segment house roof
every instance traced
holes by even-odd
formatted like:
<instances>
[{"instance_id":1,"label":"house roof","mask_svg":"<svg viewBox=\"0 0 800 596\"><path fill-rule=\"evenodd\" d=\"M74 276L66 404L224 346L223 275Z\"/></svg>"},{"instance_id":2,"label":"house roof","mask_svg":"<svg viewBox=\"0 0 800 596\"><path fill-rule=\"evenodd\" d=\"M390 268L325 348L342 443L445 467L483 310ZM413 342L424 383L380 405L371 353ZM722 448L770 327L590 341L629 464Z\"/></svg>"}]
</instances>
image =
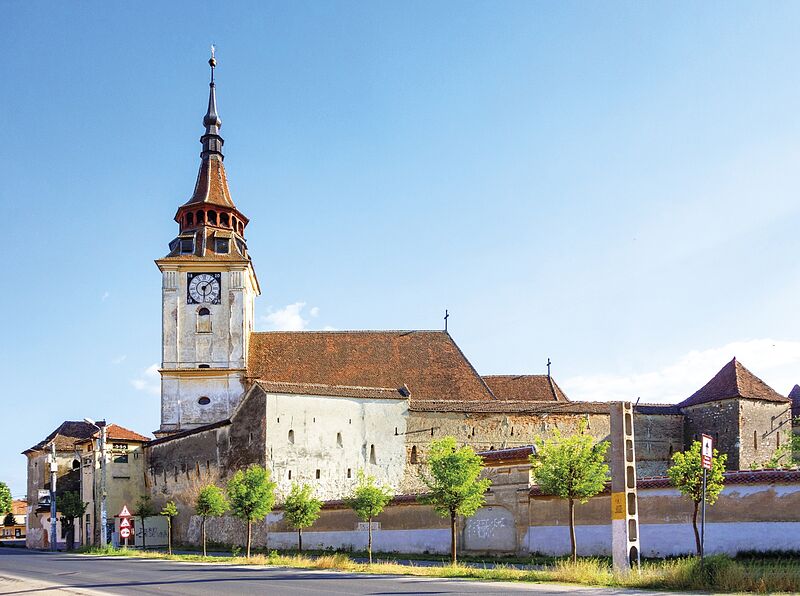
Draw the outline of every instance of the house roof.
<instances>
[{"instance_id":1,"label":"house roof","mask_svg":"<svg viewBox=\"0 0 800 596\"><path fill-rule=\"evenodd\" d=\"M96 429L94 426L82 421L65 421L40 442L23 452L25 454L32 452L45 450L49 448L50 443L54 442L57 451L65 451L72 450L76 442L82 439L86 439L92 436Z\"/></svg>"},{"instance_id":2,"label":"house roof","mask_svg":"<svg viewBox=\"0 0 800 596\"><path fill-rule=\"evenodd\" d=\"M27 512L27 504L26 500L22 499L16 499L12 501L12 508L11 512L15 515L25 515Z\"/></svg>"},{"instance_id":3,"label":"house roof","mask_svg":"<svg viewBox=\"0 0 800 596\"><path fill-rule=\"evenodd\" d=\"M608 402L596 402L580 401L558 402L522 401L500 401L502 400L462 402L446 400L412 400L409 406L409 410L424 412L453 412L476 413L511 413L546 414L553 413L576 414L608 414L610 410Z\"/></svg>"},{"instance_id":4,"label":"house roof","mask_svg":"<svg viewBox=\"0 0 800 596\"><path fill-rule=\"evenodd\" d=\"M119 425L111 423L107 428L107 436L108 440L119 440L148 443L152 438L140 434ZM95 430L95 431L91 436L76 442L82 443L86 442L91 438L100 438L100 431Z\"/></svg>"},{"instance_id":5,"label":"house roof","mask_svg":"<svg viewBox=\"0 0 800 596\"><path fill-rule=\"evenodd\" d=\"M272 393L324 396L384 399L408 399L409 391L405 386L397 388L370 387L331 385L308 383L280 382L257 380L258 385L267 392Z\"/></svg>"},{"instance_id":6,"label":"house roof","mask_svg":"<svg viewBox=\"0 0 800 596\"><path fill-rule=\"evenodd\" d=\"M512 401L566 402L570 401L561 389L549 375L484 375L482 377L497 399Z\"/></svg>"},{"instance_id":7,"label":"house roof","mask_svg":"<svg viewBox=\"0 0 800 596\"><path fill-rule=\"evenodd\" d=\"M502 449L484 451L477 453L483 460L483 462L487 467L491 467L508 464L521 463L527 463L530 456L536 454L536 449L534 445L525 446Z\"/></svg>"},{"instance_id":8,"label":"house roof","mask_svg":"<svg viewBox=\"0 0 800 596\"><path fill-rule=\"evenodd\" d=\"M741 364L735 357L728 363L705 385L691 396L678 405L684 407L728 399L740 398L779 402L790 402L788 398L779 394Z\"/></svg>"},{"instance_id":9,"label":"house roof","mask_svg":"<svg viewBox=\"0 0 800 596\"><path fill-rule=\"evenodd\" d=\"M796 384L791 391L788 396L792 402L792 417L794 418L800 416L800 385Z\"/></svg>"},{"instance_id":10,"label":"house roof","mask_svg":"<svg viewBox=\"0 0 800 596\"><path fill-rule=\"evenodd\" d=\"M302 331L297 332L255 332L251 334L248 358L248 376L255 380L283 382L290 378L293 382L338 386L398 388L406 385L412 400L475 401L490 401L496 398L446 331Z\"/></svg>"}]
</instances>

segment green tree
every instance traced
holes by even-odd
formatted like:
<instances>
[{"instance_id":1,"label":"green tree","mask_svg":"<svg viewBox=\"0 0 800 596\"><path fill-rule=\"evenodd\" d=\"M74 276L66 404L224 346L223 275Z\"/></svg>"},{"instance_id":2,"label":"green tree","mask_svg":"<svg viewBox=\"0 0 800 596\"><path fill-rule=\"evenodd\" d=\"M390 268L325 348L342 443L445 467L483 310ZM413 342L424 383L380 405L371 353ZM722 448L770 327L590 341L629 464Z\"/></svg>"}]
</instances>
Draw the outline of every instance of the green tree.
<instances>
[{"instance_id":1,"label":"green tree","mask_svg":"<svg viewBox=\"0 0 800 596\"><path fill-rule=\"evenodd\" d=\"M252 530L252 522L263 520L273 507L275 497L274 495L275 483L270 480L270 472L261 466L254 464L243 471L239 469L228 482L227 487L228 496L232 513L247 523L247 533L246 556L250 558Z\"/></svg>"},{"instance_id":2,"label":"green tree","mask_svg":"<svg viewBox=\"0 0 800 596\"><path fill-rule=\"evenodd\" d=\"M178 510L174 500L168 500L160 512L160 514L166 518L168 525L168 553L172 555L172 519L178 515Z\"/></svg>"},{"instance_id":3,"label":"green tree","mask_svg":"<svg viewBox=\"0 0 800 596\"><path fill-rule=\"evenodd\" d=\"M681 493L689 497L694 502L693 516L692 518L698 556L701 552L701 544L697 521L698 513L702 499L702 484L701 445L700 441L695 441L687 451L674 453L672 457L672 464L667 472L671 482ZM713 454L712 469L707 471L706 492L706 504L710 506L714 504L724 487L724 474L727 454L720 455L715 448Z\"/></svg>"},{"instance_id":4,"label":"green tree","mask_svg":"<svg viewBox=\"0 0 800 596\"><path fill-rule=\"evenodd\" d=\"M203 556L207 556L206 543L206 522L209 517L221 517L228 508L228 503L221 489L214 485L207 485L201 489L197 497L195 505L195 510L197 515L201 516L201 536L203 551Z\"/></svg>"},{"instance_id":5,"label":"green tree","mask_svg":"<svg viewBox=\"0 0 800 596\"><path fill-rule=\"evenodd\" d=\"M284 518L289 525L298 530L298 550L302 552L302 532L303 528L310 527L318 518L322 503L320 500L313 496L313 487L306 484L301 485L297 483L293 483L289 494L286 498L283 506L284 510Z\"/></svg>"},{"instance_id":6,"label":"green tree","mask_svg":"<svg viewBox=\"0 0 800 596\"><path fill-rule=\"evenodd\" d=\"M796 467L798 460L798 454L800 454L800 436L790 433L787 439L776 449L771 458L767 461L762 463L761 466L751 464L751 467L774 468L789 468Z\"/></svg>"},{"instance_id":7,"label":"green tree","mask_svg":"<svg viewBox=\"0 0 800 596\"><path fill-rule=\"evenodd\" d=\"M372 520L380 514L393 496L393 492L388 486L377 486L374 476L367 476L362 469L358 473L358 479L357 484L351 496L345 499L348 506L356 513L357 517L368 524L368 562L372 565Z\"/></svg>"},{"instance_id":8,"label":"green tree","mask_svg":"<svg viewBox=\"0 0 800 596\"><path fill-rule=\"evenodd\" d=\"M491 480L479 478L484 465L482 460L469 445L458 448L455 438L447 436L431 443L427 462L421 477L429 492L425 495L419 498L420 502L433 506L434 510L443 517L449 517L451 533L451 564L455 565L457 561L457 516L471 517L485 502L485 493L491 485Z\"/></svg>"},{"instance_id":9,"label":"green tree","mask_svg":"<svg viewBox=\"0 0 800 596\"><path fill-rule=\"evenodd\" d=\"M57 508L61 515L61 521L64 529L66 540L67 550L72 550L74 547L75 525L75 518L81 518L84 514L88 504L82 501L78 492L70 491L57 496Z\"/></svg>"},{"instance_id":10,"label":"green tree","mask_svg":"<svg viewBox=\"0 0 800 596\"><path fill-rule=\"evenodd\" d=\"M3 520L3 525L6 526L12 526L16 525L16 519L13 513L9 511L5 516Z\"/></svg>"},{"instance_id":11,"label":"green tree","mask_svg":"<svg viewBox=\"0 0 800 596\"><path fill-rule=\"evenodd\" d=\"M577 561L577 546L575 532L575 502L585 503L591 498L603 490L610 470L604 460L609 442L596 442L594 438L585 432L585 422L578 426L578 432L569 436L563 436L557 428L550 437L545 439L540 438L535 441L536 452L530 459L534 478L543 494L552 495L567 500L569 509L569 526L572 560Z\"/></svg>"},{"instance_id":12,"label":"green tree","mask_svg":"<svg viewBox=\"0 0 800 596\"><path fill-rule=\"evenodd\" d=\"M153 505L152 500L150 495L143 495L138 498L133 515L140 518L141 522L142 540L142 548L146 549L146 519L157 515L157 511Z\"/></svg>"},{"instance_id":13,"label":"green tree","mask_svg":"<svg viewBox=\"0 0 800 596\"><path fill-rule=\"evenodd\" d=\"M9 488L6 483L0 481L0 515L3 515L11 511L12 507L12 497L11 492Z\"/></svg>"}]
</instances>

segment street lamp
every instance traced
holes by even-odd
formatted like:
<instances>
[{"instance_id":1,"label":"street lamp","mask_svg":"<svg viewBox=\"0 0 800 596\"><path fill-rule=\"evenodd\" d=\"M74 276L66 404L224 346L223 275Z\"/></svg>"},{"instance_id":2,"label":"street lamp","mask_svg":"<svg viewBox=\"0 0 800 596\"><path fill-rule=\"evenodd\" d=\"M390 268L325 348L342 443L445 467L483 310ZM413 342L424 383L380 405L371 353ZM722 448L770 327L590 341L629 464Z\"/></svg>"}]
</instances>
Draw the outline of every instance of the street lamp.
<instances>
[{"instance_id":1,"label":"street lamp","mask_svg":"<svg viewBox=\"0 0 800 596\"><path fill-rule=\"evenodd\" d=\"M85 422L97 428L100 432L101 475L101 483L100 487L101 495L101 520L100 543L104 548L107 544L107 535L106 533L107 517L106 496L107 498L106 481L106 444L107 438L105 421L102 427L98 425L95 421L89 418L84 418Z\"/></svg>"}]
</instances>

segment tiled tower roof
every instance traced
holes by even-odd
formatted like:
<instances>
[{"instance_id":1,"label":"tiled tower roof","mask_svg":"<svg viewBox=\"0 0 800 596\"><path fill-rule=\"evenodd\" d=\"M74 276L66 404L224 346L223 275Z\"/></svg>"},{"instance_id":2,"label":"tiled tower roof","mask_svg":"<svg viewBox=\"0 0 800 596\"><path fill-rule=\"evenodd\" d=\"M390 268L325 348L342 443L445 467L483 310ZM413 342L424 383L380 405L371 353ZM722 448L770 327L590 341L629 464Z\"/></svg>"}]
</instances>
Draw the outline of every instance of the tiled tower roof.
<instances>
[{"instance_id":1,"label":"tiled tower roof","mask_svg":"<svg viewBox=\"0 0 800 596\"><path fill-rule=\"evenodd\" d=\"M778 402L789 402L788 398L779 394L741 364L735 357L728 363L704 386L688 398L679 404L681 408L716 401L734 398L742 398Z\"/></svg>"}]
</instances>

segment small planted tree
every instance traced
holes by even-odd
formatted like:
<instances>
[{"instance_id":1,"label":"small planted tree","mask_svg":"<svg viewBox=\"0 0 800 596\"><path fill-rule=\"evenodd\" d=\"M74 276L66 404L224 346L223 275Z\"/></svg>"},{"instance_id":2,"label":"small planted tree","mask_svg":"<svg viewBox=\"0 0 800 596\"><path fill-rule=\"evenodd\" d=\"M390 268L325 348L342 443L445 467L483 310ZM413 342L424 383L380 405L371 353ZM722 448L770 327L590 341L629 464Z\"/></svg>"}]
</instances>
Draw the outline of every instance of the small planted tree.
<instances>
[{"instance_id":1,"label":"small planted tree","mask_svg":"<svg viewBox=\"0 0 800 596\"><path fill-rule=\"evenodd\" d=\"M368 562L372 565L372 520L380 514L394 495L389 487L377 485L374 477L366 475L363 470L359 470L357 484L351 496L345 500L347 504L361 520L367 522L368 528Z\"/></svg>"},{"instance_id":2,"label":"small planted tree","mask_svg":"<svg viewBox=\"0 0 800 596\"><path fill-rule=\"evenodd\" d=\"M584 503L603 490L610 470L604 460L609 442L596 442L594 438L585 432L585 423L581 423L576 434L564 437L556 428L550 438L536 440L536 454L531 456L532 472L535 480L543 494L552 495L567 500L569 509L569 528L572 560L577 561L577 547L575 531L575 502Z\"/></svg>"},{"instance_id":3,"label":"small planted tree","mask_svg":"<svg viewBox=\"0 0 800 596\"><path fill-rule=\"evenodd\" d=\"M168 554L172 555L172 524L173 518L177 516L178 514L177 506L173 500L168 500L160 512L160 514L166 518L168 525Z\"/></svg>"},{"instance_id":4,"label":"small planted tree","mask_svg":"<svg viewBox=\"0 0 800 596\"><path fill-rule=\"evenodd\" d=\"M196 514L201 516L201 536L203 557L207 556L206 541L206 522L208 518L222 516L228 508L228 503L221 489L214 485L207 485L200 490L196 500L195 507Z\"/></svg>"},{"instance_id":5,"label":"small planted tree","mask_svg":"<svg viewBox=\"0 0 800 596\"><path fill-rule=\"evenodd\" d=\"M700 441L694 441L687 451L673 453L672 463L667 473L673 486L692 500L694 505L692 519L698 557L701 552L701 543L697 520L699 510L702 499L702 483L703 474L701 462L701 445ZM720 455L715 448L713 454L712 469L707 471L706 486L706 504L710 506L714 504L724 487L724 473L727 454Z\"/></svg>"},{"instance_id":6,"label":"small planted tree","mask_svg":"<svg viewBox=\"0 0 800 596\"><path fill-rule=\"evenodd\" d=\"M67 550L73 550L75 537L75 519L83 516L86 510L88 503L82 502L80 495L76 492L66 492L57 497L57 507L61 514L61 519L65 533Z\"/></svg>"},{"instance_id":7,"label":"small planted tree","mask_svg":"<svg viewBox=\"0 0 800 596\"><path fill-rule=\"evenodd\" d=\"M133 515L140 518L142 535L142 549L146 548L146 519L155 516L157 512L153 505L150 495L141 495L136 502L135 510Z\"/></svg>"},{"instance_id":8,"label":"small planted tree","mask_svg":"<svg viewBox=\"0 0 800 596\"><path fill-rule=\"evenodd\" d=\"M9 488L6 483L0 481L0 515L4 515L12 510L12 497L11 492Z\"/></svg>"},{"instance_id":9,"label":"small planted tree","mask_svg":"<svg viewBox=\"0 0 800 596\"><path fill-rule=\"evenodd\" d=\"M227 489L231 510L234 515L247 523L246 555L249 559L251 555L252 522L264 519L271 510L274 503L274 495L275 483L271 481L269 470L255 464L243 471L239 469L228 482Z\"/></svg>"},{"instance_id":10,"label":"small planted tree","mask_svg":"<svg viewBox=\"0 0 800 596\"><path fill-rule=\"evenodd\" d=\"M313 487L307 484L301 485L297 483L293 483L289 494L286 498L283 506L284 510L284 518L289 525L298 530L298 550L302 552L302 529L309 527L318 519L322 503L320 500L313 496Z\"/></svg>"},{"instance_id":11,"label":"small planted tree","mask_svg":"<svg viewBox=\"0 0 800 596\"><path fill-rule=\"evenodd\" d=\"M491 480L479 478L483 467L483 461L470 446L464 446L458 449L456 441L453 437L445 437L431 443L425 469L420 476L430 492L419 498L421 503L431 505L438 514L450 518L451 538L451 564L455 565L457 561L456 525L458 516L470 517L484 504L486 492L491 484Z\"/></svg>"}]
</instances>

